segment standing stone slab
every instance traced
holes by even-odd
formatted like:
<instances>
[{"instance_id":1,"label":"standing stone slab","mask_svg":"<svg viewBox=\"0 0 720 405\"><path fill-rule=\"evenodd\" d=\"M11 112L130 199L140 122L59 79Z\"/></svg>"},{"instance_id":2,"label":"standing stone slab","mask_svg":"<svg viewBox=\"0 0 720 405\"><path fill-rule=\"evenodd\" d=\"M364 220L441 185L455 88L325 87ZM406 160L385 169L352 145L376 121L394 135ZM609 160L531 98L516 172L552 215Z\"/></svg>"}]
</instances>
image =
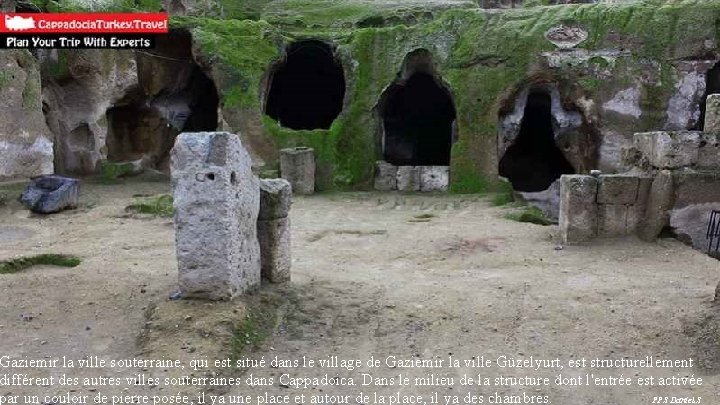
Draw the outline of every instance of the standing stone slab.
<instances>
[{"instance_id":1,"label":"standing stone slab","mask_svg":"<svg viewBox=\"0 0 720 405\"><path fill-rule=\"evenodd\" d=\"M292 190L289 182L283 179L261 179L260 184L261 197L260 204L260 216L257 224L258 238L260 245L261 257L262 277L274 283L280 283L290 280L291 262L291 239L290 222L288 216L291 205Z\"/></svg>"},{"instance_id":2,"label":"standing stone slab","mask_svg":"<svg viewBox=\"0 0 720 405\"><path fill-rule=\"evenodd\" d=\"M720 134L720 94L712 94L707 97L705 116L704 127L704 132L715 134Z\"/></svg>"},{"instance_id":3,"label":"standing stone slab","mask_svg":"<svg viewBox=\"0 0 720 405\"><path fill-rule=\"evenodd\" d=\"M377 161L375 167L374 189L380 191L390 191L397 190L397 175L398 167L387 162L383 161Z\"/></svg>"},{"instance_id":4,"label":"standing stone slab","mask_svg":"<svg viewBox=\"0 0 720 405\"><path fill-rule=\"evenodd\" d=\"M20 196L20 202L27 208L33 212L43 214L55 213L67 209L77 208L79 202L80 186L79 180L71 178L54 175L45 175L33 179Z\"/></svg>"},{"instance_id":5,"label":"standing stone slab","mask_svg":"<svg viewBox=\"0 0 720 405\"><path fill-rule=\"evenodd\" d=\"M568 244L581 243L589 240L597 236L598 207L596 201L598 186L598 182L595 177L583 175L563 175L560 180L560 211L559 220L562 238L564 243Z\"/></svg>"},{"instance_id":6,"label":"standing stone slab","mask_svg":"<svg viewBox=\"0 0 720 405\"><path fill-rule=\"evenodd\" d=\"M424 192L439 191L447 191L449 183L449 166L420 166L420 190Z\"/></svg>"},{"instance_id":7,"label":"standing stone slab","mask_svg":"<svg viewBox=\"0 0 720 405\"><path fill-rule=\"evenodd\" d=\"M642 240L649 241L655 241L662 231L669 223L669 211L672 207L674 203L674 198L673 194L674 182L672 172L668 170L663 170L656 175L651 186L647 201L644 217L638 227L638 235Z\"/></svg>"},{"instance_id":8,"label":"standing stone slab","mask_svg":"<svg viewBox=\"0 0 720 405\"><path fill-rule=\"evenodd\" d=\"M259 220L286 218L289 214L292 201L292 188L290 184L286 179L260 179L260 203Z\"/></svg>"},{"instance_id":9,"label":"standing stone slab","mask_svg":"<svg viewBox=\"0 0 720 405\"><path fill-rule=\"evenodd\" d=\"M420 171L419 167L413 166L399 166L397 173L397 189L400 191L410 192L415 191L420 191Z\"/></svg>"},{"instance_id":10,"label":"standing stone slab","mask_svg":"<svg viewBox=\"0 0 720 405\"><path fill-rule=\"evenodd\" d=\"M258 221L258 236L261 249L262 277L273 283L282 283L290 280L291 274L291 241L290 222L289 218L279 218L281 219L262 220Z\"/></svg>"},{"instance_id":11,"label":"standing stone slab","mask_svg":"<svg viewBox=\"0 0 720 405\"><path fill-rule=\"evenodd\" d=\"M315 158L313 149L306 147L285 148L280 151L280 169L281 177L286 180L291 184L293 193L308 195L314 193L315 187Z\"/></svg>"},{"instance_id":12,"label":"standing stone slab","mask_svg":"<svg viewBox=\"0 0 720 405\"><path fill-rule=\"evenodd\" d=\"M258 180L251 171L251 160L236 134L222 132L202 132L198 133L184 133L178 136L171 155L171 165L174 194L176 242L180 289L184 296L216 300L229 299L260 283L260 251L257 235L257 223L260 201L260 190Z\"/></svg>"}]
</instances>

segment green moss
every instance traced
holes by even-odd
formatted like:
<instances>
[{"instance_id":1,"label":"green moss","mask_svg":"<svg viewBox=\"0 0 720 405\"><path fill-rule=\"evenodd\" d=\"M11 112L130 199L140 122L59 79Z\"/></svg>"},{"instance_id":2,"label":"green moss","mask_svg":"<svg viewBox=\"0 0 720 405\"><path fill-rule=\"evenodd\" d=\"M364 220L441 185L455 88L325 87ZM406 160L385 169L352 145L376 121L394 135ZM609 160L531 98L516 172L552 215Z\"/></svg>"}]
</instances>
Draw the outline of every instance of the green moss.
<instances>
[{"instance_id":1,"label":"green moss","mask_svg":"<svg viewBox=\"0 0 720 405\"><path fill-rule=\"evenodd\" d=\"M5 261L0 261L0 274L7 274L16 273L37 265L48 265L64 267L76 267L82 262L78 257L69 255L55 254L40 254L42 255L28 256Z\"/></svg>"},{"instance_id":2,"label":"green moss","mask_svg":"<svg viewBox=\"0 0 720 405\"><path fill-rule=\"evenodd\" d=\"M100 161L98 181L103 184L116 184L120 182L120 178L133 172L133 165L128 162L120 163L110 162L106 160Z\"/></svg>"},{"instance_id":3,"label":"green moss","mask_svg":"<svg viewBox=\"0 0 720 405\"><path fill-rule=\"evenodd\" d=\"M142 214L146 214L164 217L172 217L174 214L173 198L171 195L163 194L161 195L144 198L126 207L126 211Z\"/></svg>"},{"instance_id":4,"label":"green moss","mask_svg":"<svg viewBox=\"0 0 720 405\"><path fill-rule=\"evenodd\" d=\"M509 213L505 215L505 218L511 220L519 222L527 223L531 223L543 226L546 226L554 224L554 222L546 218L542 211L536 207L524 207L522 210Z\"/></svg>"},{"instance_id":5,"label":"green moss","mask_svg":"<svg viewBox=\"0 0 720 405\"><path fill-rule=\"evenodd\" d=\"M271 336L277 326L278 314L278 308L281 304L279 299L271 296L262 298L260 303L255 305L249 309L246 318L236 326L233 334L232 347L232 354L233 358L238 358L244 354L249 350L255 350L259 349L264 341Z\"/></svg>"},{"instance_id":6,"label":"green moss","mask_svg":"<svg viewBox=\"0 0 720 405\"><path fill-rule=\"evenodd\" d=\"M172 24L190 28L201 51L201 60L211 65L217 84L223 91L223 108L228 112L250 115L256 123L261 117L260 100L262 81L270 65L278 59L283 45L299 37L329 39L336 43L347 73L348 93L345 109L329 130L294 131L281 127L271 119L263 118L264 133L280 147L307 146L315 148L322 179L318 184L320 189L369 187L372 179L374 162L380 157L377 138L378 123L374 112L383 92L395 79L407 54L419 48L428 49L434 56L439 72L453 94L457 115L458 140L452 148L450 190L455 193L484 192L503 190L496 176L498 116L501 106L519 89L536 79L554 81L560 84L564 93L577 91L592 99L610 89L632 85L631 78L640 76L647 62L657 63L661 70L661 81L656 84L643 84L641 128L658 127L674 85L671 61L704 54L705 40L717 40L716 21L720 20L720 1L673 0L668 2L651 0L620 4L587 4L544 7L545 1L534 1L536 7L489 11L460 7L442 11L429 5L417 9L397 3L379 4L354 0L250 0L233 2L221 0L222 13L227 17L252 19L222 21L197 17L174 18ZM580 46L590 51L626 49L627 53L618 57L592 56L564 69L535 69L546 62L542 54L556 49L544 36L547 29L561 24L583 27L590 35ZM407 27L402 16L429 15L425 20L417 18Z\"/></svg>"},{"instance_id":7,"label":"green moss","mask_svg":"<svg viewBox=\"0 0 720 405\"><path fill-rule=\"evenodd\" d=\"M189 28L201 50L201 59L217 71L216 78L222 91L224 107L259 108L259 103L262 78L271 63L279 57L279 49L282 42L278 29L263 21L239 20L221 20L194 17L172 18L171 26Z\"/></svg>"}]
</instances>

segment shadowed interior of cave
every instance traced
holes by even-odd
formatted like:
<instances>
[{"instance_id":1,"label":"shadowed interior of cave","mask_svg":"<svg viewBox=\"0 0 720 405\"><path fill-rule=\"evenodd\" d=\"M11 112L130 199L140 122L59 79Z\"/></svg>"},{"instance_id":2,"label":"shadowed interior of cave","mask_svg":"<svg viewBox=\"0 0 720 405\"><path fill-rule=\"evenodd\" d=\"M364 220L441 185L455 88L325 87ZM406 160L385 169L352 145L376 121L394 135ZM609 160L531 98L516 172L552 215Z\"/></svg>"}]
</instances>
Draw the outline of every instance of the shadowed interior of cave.
<instances>
[{"instance_id":1,"label":"shadowed interior of cave","mask_svg":"<svg viewBox=\"0 0 720 405\"><path fill-rule=\"evenodd\" d=\"M287 48L287 59L272 72L265 113L279 122L281 126L298 130L329 129L332 123L342 110L345 91L345 80L342 66L336 59L330 46L320 41L309 40L294 43Z\"/></svg>"},{"instance_id":2,"label":"shadowed interior of cave","mask_svg":"<svg viewBox=\"0 0 720 405\"><path fill-rule=\"evenodd\" d=\"M499 174L509 180L516 191L529 192L536 192L545 190L557 179L563 174L574 174L574 169L556 145L552 123L550 95L544 92L531 92L528 97L526 104L519 134L515 141L508 149L499 164Z\"/></svg>"},{"instance_id":3,"label":"shadowed interior of cave","mask_svg":"<svg viewBox=\"0 0 720 405\"><path fill-rule=\"evenodd\" d=\"M711 94L716 94L720 93L720 62L707 72L706 81L706 90L701 101L700 106L700 116L698 121L692 129L701 131L704 130L704 125L706 108L706 104L707 96Z\"/></svg>"},{"instance_id":4,"label":"shadowed interior of cave","mask_svg":"<svg viewBox=\"0 0 720 405\"><path fill-rule=\"evenodd\" d=\"M182 30L173 30L167 35L157 37L156 47L151 53L138 52L137 56L139 85L107 111L108 133L107 137L108 157L109 161L125 161L148 157L154 167L166 169L168 165L168 157L176 136L182 132L213 131L217 129L219 97L215 84L194 61L192 54L192 39L189 32Z\"/></svg>"},{"instance_id":5,"label":"shadowed interior of cave","mask_svg":"<svg viewBox=\"0 0 720 405\"><path fill-rule=\"evenodd\" d=\"M450 162L450 153L453 140L453 124L456 114L452 99L448 91L441 87L432 75L422 72L416 72L403 84L393 84L388 90L382 108L382 115L384 127L384 160L395 165L429 166L434 165L447 166Z\"/></svg>"}]
</instances>

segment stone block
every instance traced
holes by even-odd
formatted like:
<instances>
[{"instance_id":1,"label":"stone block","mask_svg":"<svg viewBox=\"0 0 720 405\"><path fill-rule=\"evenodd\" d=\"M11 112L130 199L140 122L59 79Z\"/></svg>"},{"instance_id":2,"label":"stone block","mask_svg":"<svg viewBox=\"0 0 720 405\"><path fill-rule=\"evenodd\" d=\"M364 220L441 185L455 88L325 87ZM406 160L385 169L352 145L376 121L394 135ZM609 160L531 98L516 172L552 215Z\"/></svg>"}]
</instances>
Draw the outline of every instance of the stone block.
<instances>
[{"instance_id":1,"label":"stone block","mask_svg":"<svg viewBox=\"0 0 720 405\"><path fill-rule=\"evenodd\" d=\"M397 177L398 167L387 162L383 161L377 161L375 167L374 189L380 191L388 191L397 190Z\"/></svg>"},{"instance_id":2,"label":"stone block","mask_svg":"<svg viewBox=\"0 0 720 405\"><path fill-rule=\"evenodd\" d=\"M560 206L559 221L563 242L567 244L583 243L597 236L597 222L598 210L596 202L598 185L598 181L595 177L583 175L563 175L560 180Z\"/></svg>"},{"instance_id":3,"label":"stone block","mask_svg":"<svg viewBox=\"0 0 720 405\"><path fill-rule=\"evenodd\" d=\"M697 163L701 138L701 133L696 131L672 131L670 132L658 131L656 132L638 133L634 134L634 146L648 162L651 166L661 169L670 169L693 166Z\"/></svg>"},{"instance_id":4,"label":"stone block","mask_svg":"<svg viewBox=\"0 0 720 405\"><path fill-rule=\"evenodd\" d=\"M620 204L598 204L598 237L621 237L629 234L627 225L628 211L628 206Z\"/></svg>"},{"instance_id":5,"label":"stone block","mask_svg":"<svg viewBox=\"0 0 720 405\"><path fill-rule=\"evenodd\" d=\"M703 133L701 136L701 140L699 146L697 165L699 168L710 169L720 169L720 134L715 134Z\"/></svg>"},{"instance_id":6,"label":"stone block","mask_svg":"<svg viewBox=\"0 0 720 405\"><path fill-rule=\"evenodd\" d=\"M284 218L288 216L292 201L292 189L290 183L284 179L259 179L260 189L260 201L259 220L277 219Z\"/></svg>"},{"instance_id":7,"label":"stone block","mask_svg":"<svg viewBox=\"0 0 720 405\"><path fill-rule=\"evenodd\" d=\"M315 169L316 171L314 149L306 147L285 148L280 151L280 169L281 177L286 180L291 184L293 193L306 195L313 194L315 189Z\"/></svg>"},{"instance_id":8,"label":"stone block","mask_svg":"<svg viewBox=\"0 0 720 405\"><path fill-rule=\"evenodd\" d=\"M285 282L290 280L291 263L291 241L290 222L289 218L281 218L270 220L259 220L257 226L261 255L262 277L273 283L278 283Z\"/></svg>"},{"instance_id":9,"label":"stone block","mask_svg":"<svg viewBox=\"0 0 720 405\"><path fill-rule=\"evenodd\" d=\"M674 196L674 200L673 209L679 209L689 205L698 204L720 202L720 171L695 171L686 170L673 172Z\"/></svg>"},{"instance_id":10,"label":"stone block","mask_svg":"<svg viewBox=\"0 0 720 405\"><path fill-rule=\"evenodd\" d=\"M626 175L600 175L599 180L597 202L601 204L635 204L638 193L638 177Z\"/></svg>"},{"instance_id":11,"label":"stone block","mask_svg":"<svg viewBox=\"0 0 720 405\"><path fill-rule=\"evenodd\" d=\"M654 241L669 222L669 211L674 203L673 192L673 179L672 172L668 170L663 170L658 173L653 181L648 196L644 216L637 229L638 236L645 241Z\"/></svg>"},{"instance_id":12,"label":"stone block","mask_svg":"<svg viewBox=\"0 0 720 405\"><path fill-rule=\"evenodd\" d=\"M420 191L426 192L437 191L447 191L449 183L449 166L420 166Z\"/></svg>"},{"instance_id":13,"label":"stone block","mask_svg":"<svg viewBox=\"0 0 720 405\"><path fill-rule=\"evenodd\" d=\"M400 191L411 192L420 190L420 171L419 167L411 166L399 166L397 173L397 189Z\"/></svg>"},{"instance_id":14,"label":"stone block","mask_svg":"<svg viewBox=\"0 0 720 405\"><path fill-rule=\"evenodd\" d=\"M76 208L79 202L80 186L79 180L71 178L54 175L45 175L33 179L20 196L20 202L27 208L33 212L43 214L55 213L67 209Z\"/></svg>"},{"instance_id":15,"label":"stone block","mask_svg":"<svg viewBox=\"0 0 720 405\"><path fill-rule=\"evenodd\" d=\"M176 244L179 278L179 286L183 296L216 300L229 299L259 284L261 276L260 261L260 249L257 237L257 221L260 203L260 183L251 170L251 158L237 135L225 132L180 133L171 154L171 167L175 213Z\"/></svg>"},{"instance_id":16,"label":"stone block","mask_svg":"<svg viewBox=\"0 0 720 405\"><path fill-rule=\"evenodd\" d=\"M720 94L709 94L706 100L706 104L704 128L705 133L720 134Z\"/></svg>"}]
</instances>

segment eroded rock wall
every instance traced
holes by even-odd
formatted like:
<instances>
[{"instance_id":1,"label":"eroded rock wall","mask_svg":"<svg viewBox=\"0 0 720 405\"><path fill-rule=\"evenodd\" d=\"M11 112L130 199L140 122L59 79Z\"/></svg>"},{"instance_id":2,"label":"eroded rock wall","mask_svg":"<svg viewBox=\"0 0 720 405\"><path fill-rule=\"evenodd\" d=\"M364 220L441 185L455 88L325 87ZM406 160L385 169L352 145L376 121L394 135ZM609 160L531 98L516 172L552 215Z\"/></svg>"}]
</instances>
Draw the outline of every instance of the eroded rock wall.
<instances>
[{"instance_id":1,"label":"eroded rock wall","mask_svg":"<svg viewBox=\"0 0 720 405\"><path fill-rule=\"evenodd\" d=\"M41 95L41 82L39 64L29 51L21 50L2 50L0 54L0 124L0 181L25 178L53 172L53 137L45 122L42 110Z\"/></svg>"}]
</instances>

